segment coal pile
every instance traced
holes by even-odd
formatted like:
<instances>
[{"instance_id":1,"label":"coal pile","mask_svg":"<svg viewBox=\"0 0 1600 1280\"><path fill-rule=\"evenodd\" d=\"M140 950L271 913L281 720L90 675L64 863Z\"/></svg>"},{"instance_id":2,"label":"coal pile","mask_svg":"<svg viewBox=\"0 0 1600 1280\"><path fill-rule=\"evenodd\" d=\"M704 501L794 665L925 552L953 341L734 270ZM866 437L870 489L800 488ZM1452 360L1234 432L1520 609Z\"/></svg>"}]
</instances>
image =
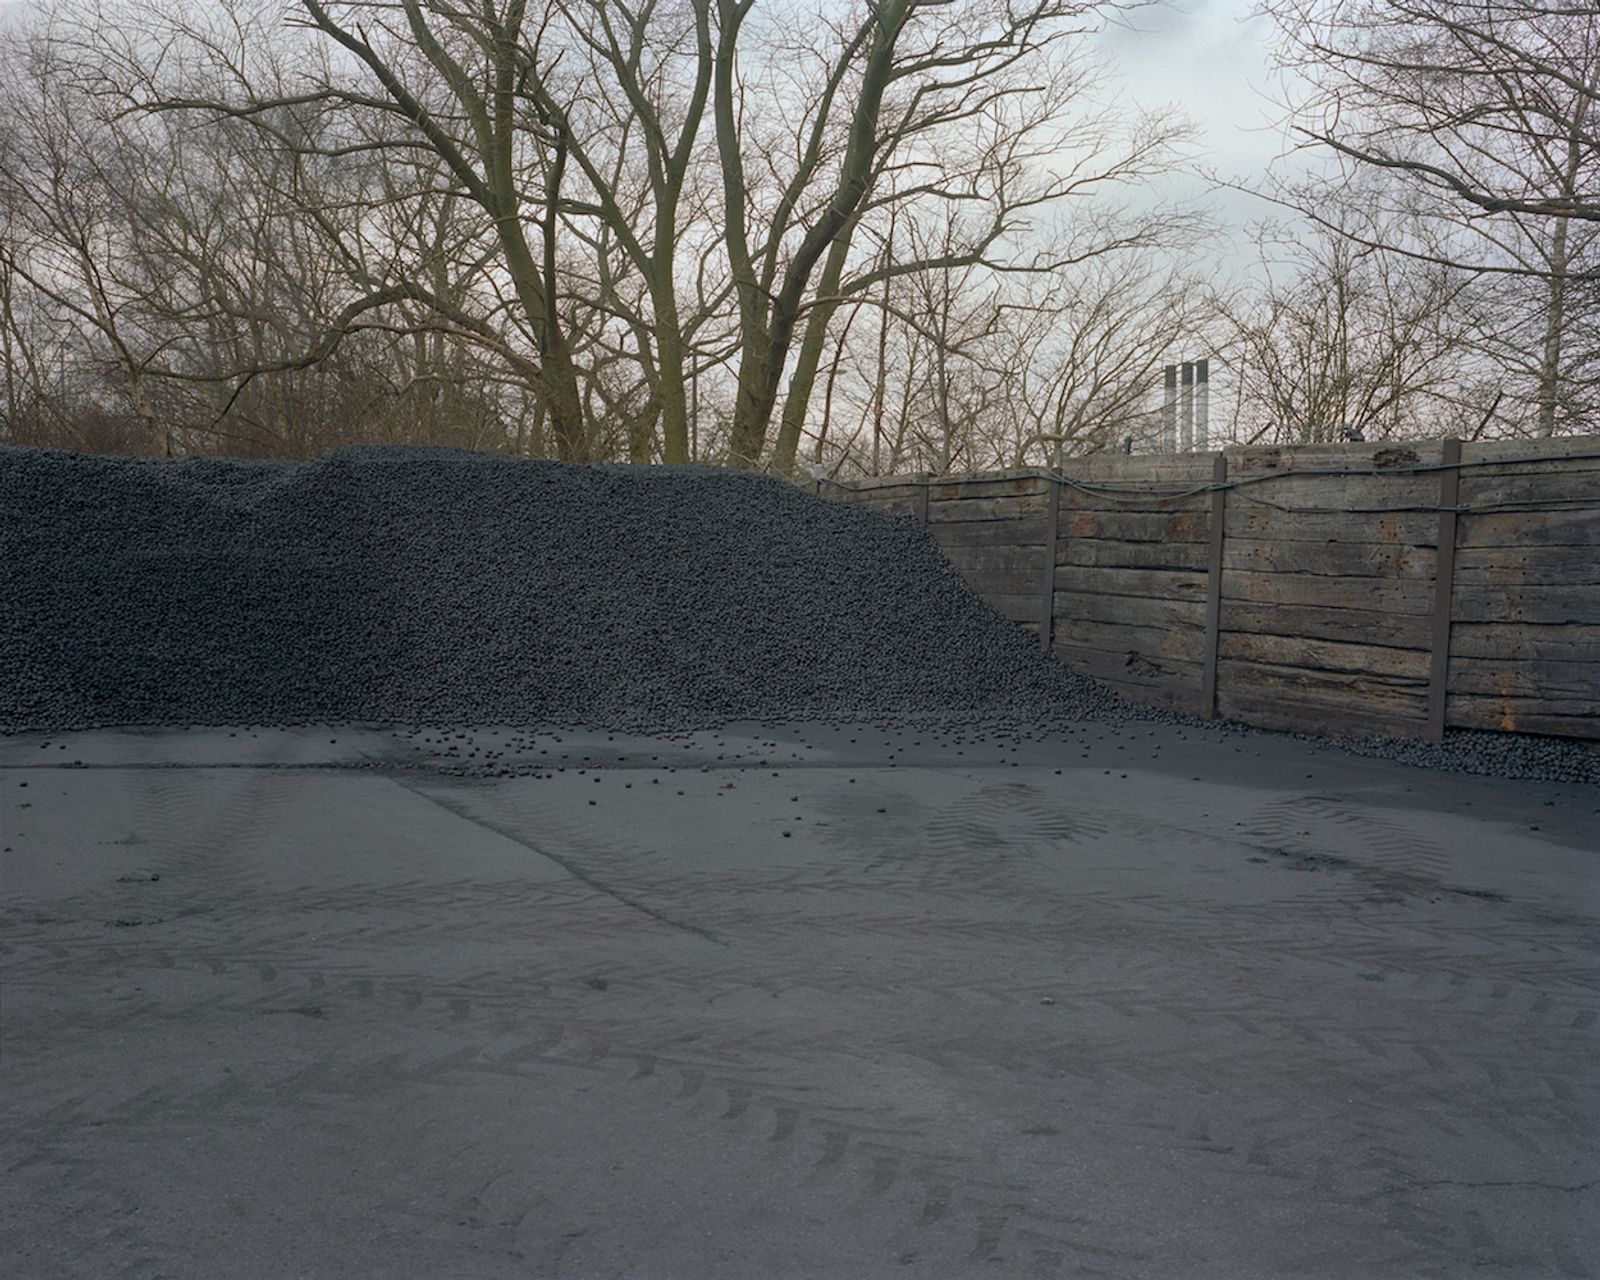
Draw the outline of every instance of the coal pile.
<instances>
[{"instance_id":1,"label":"coal pile","mask_svg":"<svg viewBox=\"0 0 1600 1280\"><path fill-rule=\"evenodd\" d=\"M775 479L702 467L579 467L451 450L371 447L339 450L307 463L109 458L0 447L0 731L159 726L323 724L566 726L657 733L713 728L735 721L871 722L1039 735L1082 721L1199 721L1128 703L1039 653L1035 640L972 594L919 524L820 499ZM1600 782L1600 752L1587 742L1454 732L1441 744L1375 738L1317 739L1356 752L1438 769L1553 781Z\"/></svg>"},{"instance_id":2,"label":"coal pile","mask_svg":"<svg viewBox=\"0 0 1600 1280\"><path fill-rule=\"evenodd\" d=\"M447 450L355 447L307 463L93 458L43 450L0 450L0 727L56 730L114 725L292 724L325 722L558 724L645 731L683 730L748 719L1079 719L1129 714L1111 693L1038 654L1035 642L972 595L919 526L817 498L775 479L706 468L579 467Z\"/></svg>"}]
</instances>

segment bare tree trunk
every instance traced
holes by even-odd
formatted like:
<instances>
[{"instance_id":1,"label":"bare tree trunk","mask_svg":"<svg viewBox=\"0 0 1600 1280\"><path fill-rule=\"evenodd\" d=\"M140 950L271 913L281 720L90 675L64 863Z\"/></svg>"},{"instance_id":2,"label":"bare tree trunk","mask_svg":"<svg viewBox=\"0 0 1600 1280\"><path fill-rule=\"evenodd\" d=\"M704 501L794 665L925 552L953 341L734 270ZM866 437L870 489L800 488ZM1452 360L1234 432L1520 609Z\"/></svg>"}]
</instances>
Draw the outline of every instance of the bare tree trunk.
<instances>
[{"instance_id":1,"label":"bare tree trunk","mask_svg":"<svg viewBox=\"0 0 1600 1280\"><path fill-rule=\"evenodd\" d=\"M849 315L838 338L825 389L822 422L817 434L814 459L821 464L825 444L830 427L836 383L843 359L849 332L860 312L857 307Z\"/></svg>"},{"instance_id":2,"label":"bare tree trunk","mask_svg":"<svg viewBox=\"0 0 1600 1280\"><path fill-rule=\"evenodd\" d=\"M725 243L740 310L741 352L728 456L730 466L750 469L759 464L803 299L817 263L852 222L871 181L884 94L893 74L895 50L916 0L883 0L873 15L861 79L849 116L848 139L833 191L820 216L810 225L777 280L773 256L793 207L771 229L766 269L758 270L747 232L748 204L741 131L738 127L735 41L753 0L718 0L721 20L714 67L713 105L725 200Z\"/></svg>"},{"instance_id":3,"label":"bare tree trunk","mask_svg":"<svg viewBox=\"0 0 1600 1280\"><path fill-rule=\"evenodd\" d=\"M655 340L658 374L659 407L662 429L663 459L667 464L690 462L690 445L689 408L685 375L686 350L683 343L676 302L669 279L664 295L655 303L656 329Z\"/></svg>"},{"instance_id":4,"label":"bare tree trunk","mask_svg":"<svg viewBox=\"0 0 1600 1280\"><path fill-rule=\"evenodd\" d=\"M1552 236L1549 264L1547 316L1541 361L1539 366L1537 395L1538 411L1537 431L1540 437L1554 436L1562 375L1562 328L1565 314L1570 265L1568 247L1569 219L1558 217ZM1570 200L1577 195L1577 182L1583 155L1582 140L1584 123L1592 102L1590 94L1580 93L1568 142L1567 164L1563 173L1562 196Z\"/></svg>"},{"instance_id":5,"label":"bare tree trunk","mask_svg":"<svg viewBox=\"0 0 1600 1280\"><path fill-rule=\"evenodd\" d=\"M887 327L889 316L886 306L880 309L877 342L877 354L872 405L873 422L872 435L872 474L881 474L881 452L887 376ZM885 303L887 298L890 283L887 276L884 281Z\"/></svg>"},{"instance_id":6,"label":"bare tree trunk","mask_svg":"<svg viewBox=\"0 0 1600 1280\"><path fill-rule=\"evenodd\" d=\"M1562 369L1562 326L1565 308L1568 271L1567 247L1568 221L1560 218L1554 228L1551 250L1546 326L1538 376L1537 401L1538 410L1537 429L1539 437L1554 436Z\"/></svg>"},{"instance_id":7,"label":"bare tree trunk","mask_svg":"<svg viewBox=\"0 0 1600 1280\"><path fill-rule=\"evenodd\" d=\"M933 352L937 402L939 414L939 448L938 469L941 474L948 474L954 457L953 438L953 426L950 411L950 382L947 360L950 316L952 303L949 274L947 270L943 274L940 312L938 316L936 340Z\"/></svg>"},{"instance_id":8,"label":"bare tree trunk","mask_svg":"<svg viewBox=\"0 0 1600 1280\"><path fill-rule=\"evenodd\" d=\"M831 300L839 289L856 225L853 219L829 249L817 288L821 300L811 310L786 395L773 457L773 469L788 474L794 467L800 438L826 340L828 327L837 304Z\"/></svg>"}]
</instances>

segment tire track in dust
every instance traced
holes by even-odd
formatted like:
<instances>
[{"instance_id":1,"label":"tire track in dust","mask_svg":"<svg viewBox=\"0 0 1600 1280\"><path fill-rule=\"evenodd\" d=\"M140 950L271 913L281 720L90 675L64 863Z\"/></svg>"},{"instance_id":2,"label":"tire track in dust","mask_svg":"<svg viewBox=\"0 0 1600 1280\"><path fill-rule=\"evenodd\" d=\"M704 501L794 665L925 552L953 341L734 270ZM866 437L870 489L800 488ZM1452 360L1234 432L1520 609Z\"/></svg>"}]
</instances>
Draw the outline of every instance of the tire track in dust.
<instances>
[{"instance_id":1,"label":"tire track in dust","mask_svg":"<svg viewBox=\"0 0 1600 1280\"><path fill-rule=\"evenodd\" d=\"M1349 871L1380 888L1443 889L1442 877L1449 871L1450 859L1439 846L1392 820L1353 811L1350 802L1339 796L1305 795L1271 802L1257 810L1244 832L1276 844L1281 852L1296 858L1301 869L1326 868ZM1318 826L1338 833L1330 845L1319 842L1312 833Z\"/></svg>"},{"instance_id":2,"label":"tire track in dust","mask_svg":"<svg viewBox=\"0 0 1600 1280\"><path fill-rule=\"evenodd\" d=\"M464 804L432 794L421 787L396 777L389 780L394 784L460 819L518 845L560 867L575 879L592 889L664 925L699 937L718 946L728 947L727 941L701 926L673 919L615 887L599 880L572 860L533 843L515 829L475 814Z\"/></svg>"},{"instance_id":3,"label":"tire track in dust","mask_svg":"<svg viewBox=\"0 0 1600 1280\"><path fill-rule=\"evenodd\" d=\"M901 1196L907 1226L952 1226L960 1219L972 1238L963 1250L991 1257L1008 1226L1028 1224L1034 1236L1047 1236L1047 1225L1018 1202L1003 1219L979 1210L987 1203L982 1181L940 1179L931 1169L953 1170L961 1158L924 1152L903 1143L916 1132L862 1122L790 1093L773 1082L731 1073L715 1061L690 1059L624 1044L628 1023L616 1028L552 1017L531 1036L470 1041L439 1053L379 1053L355 1060L314 1060L254 1080L235 1075L211 1082L171 1081L149 1086L113 1103L86 1095L60 1101L15 1125L13 1139L42 1151L91 1125L115 1124L124 1131L172 1132L189 1126L260 1125L288 1109L304 1113L347 1101L381 1096L407 1086L436 1083L459 1089L478 1076L527 1079L540 1068L560 1067L653 1092L663 1106L756 1141L805 1167L803 1184L822 1192L833 1186L860 1206L881 1205L888 1196Z\"/></svg>"},{"instance_id":4,"label":"tire track in dust","mask_svg":"<svg viewBox=\"0 0 1600 1280\"><path fill-rule=\"evenodd\" d=\"M990 783L948 805L926 823L920 845L903 836L887 841L865 840L856 825L828 830L827 839L856 857L866 848L872 853L863 870L869 887L888 889L900 886L914 892L970 897L974 894L999 896L1014 891L1018 861L1036 861L1069 846L1104 836L1108 829L1104 821L1064 808L1057 799L1031 784L1020 783Z\"/></svg>"}]
</instances>

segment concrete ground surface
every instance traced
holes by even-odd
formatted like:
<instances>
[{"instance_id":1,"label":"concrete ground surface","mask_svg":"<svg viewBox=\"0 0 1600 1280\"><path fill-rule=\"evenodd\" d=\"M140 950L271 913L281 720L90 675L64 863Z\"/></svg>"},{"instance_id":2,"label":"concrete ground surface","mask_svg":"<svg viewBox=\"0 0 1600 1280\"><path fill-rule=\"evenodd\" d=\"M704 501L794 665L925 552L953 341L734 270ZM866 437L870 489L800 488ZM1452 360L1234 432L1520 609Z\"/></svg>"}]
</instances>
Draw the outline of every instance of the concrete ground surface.
<instances>
[{"instance_id":1,"label":"concrete ground surface","mask_svg":"<svg viewBox=\"0 0 1600 1280\"><path fill-rule=\"evenodd\" d=\"M8 1277L1258 1277L1583 1276L1600 1274L1599 789L1433 774L1274 737L1136 724L1017 744L863 728L751 725L671 740L588 733L350 729L134 731L1 738L0 1271Z\"/></svg>"}]
</instances>

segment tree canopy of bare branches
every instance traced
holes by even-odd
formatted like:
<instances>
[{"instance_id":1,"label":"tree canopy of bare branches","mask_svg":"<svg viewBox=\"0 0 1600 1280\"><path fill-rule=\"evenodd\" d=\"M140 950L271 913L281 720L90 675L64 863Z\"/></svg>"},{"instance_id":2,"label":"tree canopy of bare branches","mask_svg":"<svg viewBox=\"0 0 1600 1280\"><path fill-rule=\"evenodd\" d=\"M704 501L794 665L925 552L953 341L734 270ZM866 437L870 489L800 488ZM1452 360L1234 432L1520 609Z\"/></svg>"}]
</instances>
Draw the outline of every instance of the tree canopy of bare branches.
<instances>
[{"instance_id":1,"label":"tree canopy of bare branches","mask_svg":"<svg viewBox=\"0 0 1600 1280\"><path fill-rule=\"evenodd\" d=\"M1313 223L1358 245L1433 267L1451 268L1476 283L1484 323L1470 341L1500 373L1500 391L1509 405L1531 404L1532 422L1510 417L1504 425L1548 435L1583 422L1600 404L1600 114L1600 15L1591 7L1544 0L1266 0L1265 9L1278 25L1280 63L1288 75L1292 131L1303 147L1332 161L1332 168L1276 184L1267 193Z\"/></svg>"},{"instance_id":2,"label":"tree canopy of bare branches","mask_svg":"<svg viewBox=\"0 0 1600 1280\"><path fill-rule=\"evenodd\" d=\"M805 440L827 436L816 394L826 351L849 331L870 340L862 308L881 313L876 342L933 291L1005 292L1010 279L1035 309L1079 265L1156 244L1166 212L1116 221L1096 199L1172 164L1181 126L1170 118L1110 109L1095 99L1083 41L1113 0L853 0L846 4L735 0L235 0L175 9L146 0L53 0L6 40L0 178L7 228L0 254L13 391L47 402L40 320L68 323L103 390L169 450L191 448L199 435L262 451L295 451L318 430L299 383L343 368L370 421L500 420L511 446L573 459L715 460L790 471ZM965 359L954 347L940 355L948 371Z\"/></svg>"}]
</instances>

